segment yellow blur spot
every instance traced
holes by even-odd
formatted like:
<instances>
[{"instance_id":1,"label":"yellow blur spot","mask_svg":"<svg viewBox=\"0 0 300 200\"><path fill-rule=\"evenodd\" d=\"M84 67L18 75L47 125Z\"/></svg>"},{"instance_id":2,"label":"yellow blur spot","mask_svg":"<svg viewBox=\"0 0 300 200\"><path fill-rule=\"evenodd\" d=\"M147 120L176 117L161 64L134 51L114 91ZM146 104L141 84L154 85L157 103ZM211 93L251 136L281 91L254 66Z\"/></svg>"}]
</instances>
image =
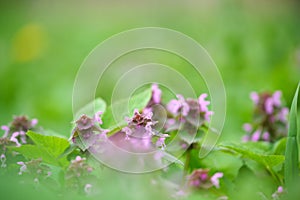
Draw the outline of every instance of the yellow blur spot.
<instances>
[{"instance_id":1,"label":"yellow blur spot","mask_svg":"<svg viewBox=\"0 0 300 200\"><path fill-rule=\"evenodd\" d=\"M16 34L13 40L12 52L14 60L20 62L27 62L35 59L39 57L42 53L45 48L46 40L45 33L41 26L40 26L36 24L28 24L20 29Z\"/></svg>"}]
</instances>

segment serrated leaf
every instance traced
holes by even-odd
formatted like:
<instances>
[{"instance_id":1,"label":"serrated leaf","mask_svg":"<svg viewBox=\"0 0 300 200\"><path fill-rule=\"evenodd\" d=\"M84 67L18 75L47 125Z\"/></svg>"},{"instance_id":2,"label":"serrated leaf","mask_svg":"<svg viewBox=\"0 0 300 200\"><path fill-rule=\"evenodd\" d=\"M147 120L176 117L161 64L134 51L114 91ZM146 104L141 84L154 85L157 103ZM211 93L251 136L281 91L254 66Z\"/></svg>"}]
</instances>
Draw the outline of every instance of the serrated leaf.
<instances>
[{"instance_id":1,"label":"serrated leaf","mask_svg":"<svg viewBox=\"0 0 300 200\"><path fill-rule=\"evenodd\" d=\"M96 98L95 100L82 107L79 111L77 111L75 115L75 119L78 119L81 115L85 114L90 117L93 117L96 112L102 111L104 113L106 109L106 103L103 99L99 98Z\"/></svg>"},{"instance_id":2,"label":"serrated leaf","mask_svg":"<svg viewBox=\"0 0 300 200\"><path fill-rule=\"evenodd\" d=\"M286 159L285 160L285 181L287 188L292 188L294 184L299 177L299 170L298 165L299 161L298 152L297 135L298 130L297 127L297 105L298 95L300 87L300 83L299 83L295 93L295 95L293 99L290 111L289 120L288 136L287 139L285 155Z\"/></svg>"},{"instance_id":3,"label":"serrated leaf","mask_svg":"<svg viewBox=\"0 0 300 200\"><path fill-rule=\"evenodd\" d=\"M108 107L102 118L103 123L102 127L106 129L112 130L118 127L126 125L125 117L132 117L134 109L142 110L142 109L146 107L151 98L152 93L152 89L148 88L142 92L132 96L130 99L126 99L116 102Z\"/></svg>"},{"instance_id":4,"label":"serrated leaf","mask_svg":"<svg viewBox=\"0 0 300 200\"><path fill-rule=\"evenodd\" d=\"M240 154L245 158L247 158L255 161L262 164L268 169L270 169L275 166L283 163L284 161L284 156L282 155L270 155L262 149L266 147L264 147L264 145L257 143L257 147L255 147L255 143L248 143L251 144L247 146L247 143L232 143L228 144L222 144L218 146L226 150L230 150Z\"/></svg>"},{"instance_id":5,"label":"serrated leaf","mask_svg":"<svg viewBox=\"0 0 300 200\"><path fill-rule=\"evenodd\" d=\"M33 131L28 131L26 134L30 137L35 144L33 145L27 144L29 145L23 145L19 147L12 147L11 149L20 153L24 156L29 159L35 159L40 158L44 161L43 162L57 166L61 166L63 167L69 164L66 158L67 157L58 157L69 147L69 143L66 139L54 136L48 136L32 132Z\"/></svg>"}]
</instances>

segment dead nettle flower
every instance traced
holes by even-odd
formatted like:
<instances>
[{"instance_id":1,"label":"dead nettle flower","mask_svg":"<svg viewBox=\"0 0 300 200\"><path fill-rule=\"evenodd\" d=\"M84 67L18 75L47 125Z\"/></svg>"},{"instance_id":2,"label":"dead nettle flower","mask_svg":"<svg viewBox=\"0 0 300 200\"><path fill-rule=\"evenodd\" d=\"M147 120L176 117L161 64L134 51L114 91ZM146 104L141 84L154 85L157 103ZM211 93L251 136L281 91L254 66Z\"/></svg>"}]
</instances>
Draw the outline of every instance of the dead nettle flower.
<instances>
[{"instance_id":1,"label":"dead nettle flower","mask_svg":"<svg viewBox=\"0 0 300 200\"><path fill-rule=\"evenodd\" d=\"M203 122L205 121L209 122L210 120L210 116L214 113L211 111L209 111L208 106L211 103L206 99L208 95L206 93L202 94L201 94L197 100L193 99L189 99L191 98L185 100L183 96L181 95L177 95L178 99L174 99L170 101L167 105L167 109L172 115L176 117L178 116L195 118L200 116L200 120Z\"/></svg>"},{"instance_id":2,"label":"dead nettle flower","mask_svg":"<svg viewBox=\"0 0 300 200\"><path fill-rule=\"evenodd\" d=\"M82 115L75 123L76 125L72 132L70 140L81 149L84 151L94 144L98 139L106 138L106 133L110 131L109 130L105 130L100 128L99 126L100 124L101 126L102 122L100 115L103 113L100 111L95 114L93 118L91 118L86 115Z\"/></svg>"},{"instance_id":3,"label":"dead nettle flower","mask_svg":"<svg viewBox=\"0 0 300 200\"><path fill-rule=\"evenodd\" d=\"M125 133L125 140L129 140L133 145L137 146L141 146L141 148L149 149L149 148L153 146L152 140L154 136L157 140L155 146L164 149L165 147L165 138L169 136L168 134L162 134L157 131L153 127L157 122L152 119L153 114L152 112L148 112L147 114L142 113L142 115L136 108L134 111L134 116L131 118L127 118L128 125L122 129L122 132Z\"/></svg>"},{"instance_id":4,"label":"dead nettle flower","mask_svg":"<svg viewBox=\"0 0 300 200\"><path fill-rule=\"evenodd\" d=\"M161 102L162 92L159 88L158 84L152 84L152 95L150 100L147 105L143 110L143 113L146 114L150 112L153 112L153 106L155 105L163 103Z\"/></svg>"},{"instance_id":5,"label":"dead nettle flower","mask_svg":"<svg viewBox=\"0 0 300 200\"><path fill-rule=\"evenodd\" d=\"M281 199L280 196L285 192L283 187L281 186L279 186L276 191L272 194L272 198L273 200L277 200Z\"/></svg>"},{"instance_id":6,"label":"dead nettle flower","mask_svg":"<svg viewBox=\"0 0 300 200\"><path fill-rule=\"evenodd\" d=\"M281 100L282 95L281 91L277 91L272 94L268 93L261 93L251 92L250 97L254 103L255 107L253 119L253 123L247 123L243 125L243 129L248 133L243 137L243 141L263 141L274 142L282 137L286 136L287 132L288 117L289 109L283 106Z\"/></svg>"},{"instance_id":7,"label":"dead nettle flower","mask_svg":"<svg viewBox=\"0 0 300 200\"><path fill-rule=\"evenodd\" d=\"M220 186L219 179L223 177L223 173L219 172L216 173L212 176L209 175L209 170L207 169L196 169L198 170L194 170L190 176L188 176L188 185L193 188L200 189L208 189L214 186L214 187L219 188Z\"/></svg>"},{"instance_id":8,"label":"dead nettle flower","mask_svg":"<svg viewBox=\"0 0 300 200\"><path fill-rule=\"evenodd\" d=\"M196 142L196 135L199 129L206 129L206 124L210 122L210 117L214 113L207 108L210 102L206 99L208 95L204 93L200 95L198 99L192 99L190 98L186 99L181 95L177 95L178 99L174 99L169 102L166 107L168 111L171 115L167 120L164 128L166 132L170 132L175 130L179 130L182 132L188 134L182 135L182 139L189 143Z\"/></svg>"},{"instance_id":9,"label":"dead nettle flower","mask_svg":"<svg viewBox=\"0 0 300 200\"><path fill-rule=\"evenodd\" d=\"M80 156L75 156L77 157L73 160L71 160L71 162L65 174L65 178L67 186L70 187L81 190L82 192L82 189L87 192L91 190L91 183L90 186L87 186L86 179L87 178L90 176L94 169L90 166L87 164L86 160L87 159Z\"/></svg>"},{"instance_id":10,"label":"dead nettle flower","mask_svg":"<svg viewBox=\"0 0 300 200\"><path fill-rule=\"evenodd\" d=\"M28 139L26 135L26 132L35 128L38 122L38 120L37 119L33 119L31 120L27 118L29 117L23 116L15 116L13 120L10 124L9 126L4 125L0 127L3 131L4 129L4 136L3 134L2 138L8 138L18 146L21 146L21 144L26 144Z\"/></svg>"},{"instance_id":11,"label":"dead nettle flower","mask_svg":"<svg viewBox=\"0 0 300 200\"><path fill-rule=\"evenodd\" d=\"M93 170L93 168L86 163L86 158L82 158L81 156L75 156L77 157L73 160L72 160L70 165L69 166L67 170L66 177L67 179L71 177L79 177L84 176L92 172Z\"/></svg>"},{"instance_id":12,"label":"dead nettle flower","mask_svg":"<svg viewBox=\"0 0 300 200\"><path fill-rule=\"evenodd\" d=\"M18 165L20 165L19 175L28 174L35 177L35 182L39 182L39 180L45 179L51 176L51 171L49 167L45 165L42 164L42 159L33 159L33 160L26 162L22 162L24 161L17 162Z\"/></svg>"}]
</instances>

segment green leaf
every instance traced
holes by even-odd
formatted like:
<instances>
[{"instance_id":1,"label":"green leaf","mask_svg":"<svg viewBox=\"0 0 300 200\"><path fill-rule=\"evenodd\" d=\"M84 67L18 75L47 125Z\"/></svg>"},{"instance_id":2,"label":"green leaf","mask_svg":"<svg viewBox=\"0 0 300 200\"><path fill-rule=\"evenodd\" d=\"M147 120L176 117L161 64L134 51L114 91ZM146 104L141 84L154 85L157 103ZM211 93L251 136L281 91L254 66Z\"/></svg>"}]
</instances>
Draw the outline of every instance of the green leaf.
<instances>
[{"instance_id":1,"label":"green leaf","mask_svg":"<svg viewBox=\"0 0 300 200\"><path fill-rule=\"evenodd\" d=\"M289 125L287 141L285 155L286 159L285 160L285 181L287 188L292 188L293 185L299 177L298 178L299 174L298 163L299 163L297 138L297 130L298 132L297 125L297 106L298 94L300 86L300 83L299 83L293 99L290 111L289 120Z\"/></svg>"},{"instance_id":2,"label":"green leaf","mask_svg":"<svg viewBox=\"0 0 300 200\"><path fill-rule=\"evenodd\" d=\"M126 125L125 117L132 117L134 109L142 110L142 109L146 107L149 102L151 98L152 92L152 88L148 88L142 92L132 96L130 99L124 99L117 102L116 102L108 107L102 118L103 123L102 127L110 130L114 130L115 128L120 127Z\"/></svg>"},{"instance_id":3,"label":"green leaf","mask_svg":"<svg viewBox=\"0 0 300 200\"><path fill-rule=\"evenodd\" d=\"M85 114L90 117L93 117L96 112L102 111L104 113L106 109L106 103L103 99L99 98L98 98L84 106L78 111L77 111L75 115L75 119L78 119L81 115Z\"/></svg>"},{"instance_id":4,"label":"green leaf","mask_svg":"<svg viewBox=\"0 0 300 200\"><path fill-rule=\"evenodd\" d=\"M66 157L58 157L69 147L69 143L66 139L54 136L48 136L40 134L30 131L29 130L26 134L30 137L35 144L33 145L29 144L27 145L23 145L19 147L12 147L11 149L22 154L25 157L29 159L34 159L41 158L44 162L52 165L64 167L68 165L68 161L67 161Z\"/></svg>"},{"instance_id":5,"label":"green leaf","mask_svg":"<svg viewBox=\"0 0 300 200\"><path fill-rule=\"evenodd\" d=\"M213 151L204 159L200 159L199 161L198 152L194 155L195 161L198 157L199 162L200 162L202 167L206 168L210 168L212 170L216 172L223 172L226 176L228 178L232 180L236 178L240 169L243 165L243 164L242 160L238 158L220 151ZM195 162L192 159L191 162Z\"/></svg>"},{"instance_id":6,"label":"green leaf","mask_svg":"<svg viewBox=\"0 0 300 200\"><path fill-rule=\"evenodd\" d=\"M284 156L282 155L270 155L269 153L269 149L265 143L259 143L261 142L253 143L249 142L251 143L236 143L222 144L218 146L224 149L223 150L229 151L233 151L234 152L242 155L242 157L250 159L262 164L268 169L270 169L275 166L283 163L284 161Z\"/></svg>"}]
</instances>

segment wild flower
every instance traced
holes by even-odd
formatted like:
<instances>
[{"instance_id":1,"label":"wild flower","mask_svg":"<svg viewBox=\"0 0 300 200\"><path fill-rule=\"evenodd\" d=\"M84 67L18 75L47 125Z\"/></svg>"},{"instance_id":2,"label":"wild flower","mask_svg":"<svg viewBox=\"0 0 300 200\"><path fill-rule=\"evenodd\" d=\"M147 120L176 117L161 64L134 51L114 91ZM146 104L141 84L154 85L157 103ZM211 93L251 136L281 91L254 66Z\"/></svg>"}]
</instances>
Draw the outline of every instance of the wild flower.
<instances>
[{"instance_id":1,"label":"wild flower","mask_svg":"<svg viewBox=\"0 0 300 200\"><path fill-rule=\"evenodd\" d=\"M186 99L181 95L177 95L177 99L173 99L167 104L166 108L169 113L169 117L166 122L165 127L165 132L179 131L183 134L180 134L184 142L185 143L180 142L183 146L184 149L192 143L194 142L198 142L201 136L198 133L207 129L208 128L207 124L210 122L210 118L213 112L209 110L208 105L211 103L206 99L208 95L205 93L200 95L198 99L192 99L190 98Z\"/></svg>"},{"instance_id":2,"label":"wild flower","mask_svg":"<svg viewBox=\"0 0 300 200\"><path fill-rule=\"evenodd\" d=\"M91 183L86 183L91 175L94 169L89 165L87 164L86 159L86 158L79 156L75 156L77 157L73 160L71 160L71 162L69 166L66 171L65 176L65 180L67 188L74 189L75 189L80 192L82 190L87 193L90 192L92 185Z\"/></svg>"},{"instance_id":3,"label":"wild flower","mask_svg":"<svg viewBox=\"0 0 300 200\"><path fill-rule=\"evenodd\" d=\"M34 182L39 183L39 181L44 180L51 176L51 169L47 166L42 163L42 159L34 159L26 162L20 161L16 163L20 166L19 173L17 174L22 175L28 175L32 177L34 177Z\"/></svg>"},{"instance_id":4,"label":"wild flower","mask_svg":"<svg viewBox=\"0 0 300 200\"><path fill-rule=\"evenodd\" d=\"M277 200L282 199L279 197L283 195L282 194L285 192L283 187L281 186L279 186L276 191L272 194L272 198L273 200Z\"/></svg>"},{"instance_id":5,"label":"wild flower","mask_svg":"<svg viewBox=\"0 0 300 200\"><path fill-rule=\"evenodd\" d=\"M75 127L72 132L71 135L70 140L82 150L84 151L93 145L98 139L102 139L106 137L106 133L110 131L102 129L98 125L103 123L102 122L100 115L103 113L101 112L97 112L92 119L90 117L86 115L82 115L75 123Z\"/></svg>"},{"instance_id":6,"label":"wild flower","mask_svg":"<svg viewBox=\"0 0 300 200\"><path fill-rule=\"evenodd\" d=\"M243 141L264 141L273 142L287 135L287 121L288 121L287 117L289 111L287 107L283 106L281 99L282 94L281 91L277 91L272 94L268 93L260 93L252 92L250 95L255 107L254 110L253 123L245 123L242 128L248 133L243 137Z\"/></svg>"},{"instance_id":7,"label":"wild flower","mask_svg":"<svg viewBox=\"0 0 300 200\"><path fill-rule=\"evenodd\" d=\"M3 134L2 138L8 138L11 140L10 141L14 142L16 146L20 146L23 144L29 143L28 142L28 137L26 136L26 132L29 130L33 130L35 129L38 122L38 120L37 119L33 119L31 120L26 116L16 116L12 119L14 120L8 126L6 125L1 126L1 128L4 132L4 136Z\"/></svg>"},{"instance_id":8,"label":"wild flower","mask_svg":"<svg viewBox=\"0 0 300 200\"><path fill-rule=\"evenodd\" d=\"M219 188L220 186L219 179L223 177L223 173L219 172L218 172L211 176L209 174L209 169L195 169L188 177L188 185L193 188L198 189L208 189L212 187Z\"/></svg>"}]
</instances>

